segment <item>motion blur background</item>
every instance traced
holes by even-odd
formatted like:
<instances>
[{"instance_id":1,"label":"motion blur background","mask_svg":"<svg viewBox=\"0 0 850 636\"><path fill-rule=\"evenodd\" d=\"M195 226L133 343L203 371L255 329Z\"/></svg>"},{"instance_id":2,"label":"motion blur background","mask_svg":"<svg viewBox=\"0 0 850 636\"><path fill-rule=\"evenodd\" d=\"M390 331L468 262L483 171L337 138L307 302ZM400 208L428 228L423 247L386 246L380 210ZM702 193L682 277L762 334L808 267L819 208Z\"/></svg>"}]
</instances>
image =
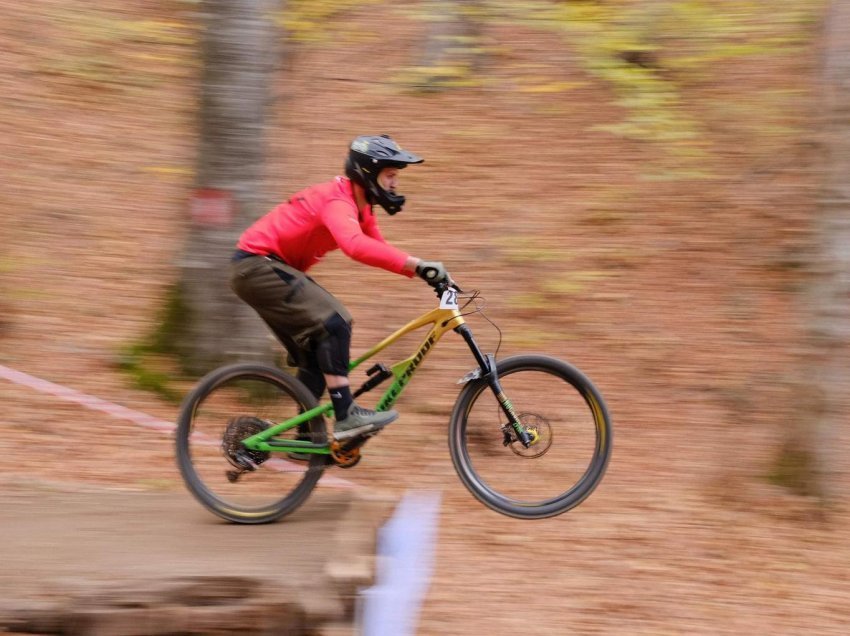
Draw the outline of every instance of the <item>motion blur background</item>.
<instances>
[{"instance_id":1,"label":"motion blur background","mask_svg":"<svg viewBox=\"0 0 850 636\"><path fill-rule=\"evenodd\" d=\"M462 342L449 338L426 364L399 404L404 420L368 444L363 463L344 476L375 490L440 489L444 494L434 574L419 628L424 633L559 634L846 633L850 595L848 543L847 294L829 285L842 270L840 219L846 217L847 123L830 113L846 95L850 15L822 0L574 0L314 1L264 2L0 0L0 237L0 365L174 422L178 401L200 372L223 360L276 350L257 319L235 307L223 278L234 239L252 220L299 189L341 173L348 142L357 135L387 133L427 161L400 174L408 203L397 217L379 215L386 239L418 257L443 260L462 286L480 290L503 336L499 355L538 351L567 359L588 373L606 397L615 425L615 451L607 475L592 497L568 515L540 522L518 522L487 511L462 490L449 461L444 434L458 379L474 365ZM24 481L181 491L169 438L0 378L0 489ZM433 305L425 285L355 264L335 252L310 272L351 308L356 353ZM248 4L263 10L238 25L229 58L203 46L207 36ZM500 337L487 322L469 319L485 350L494 351ZM69 445L61 455L26 447L58 437ZM229 194L221 215L209 214L209 189ZM109 432L109 451L95 445Z\"/></svg>"}]
</instances>

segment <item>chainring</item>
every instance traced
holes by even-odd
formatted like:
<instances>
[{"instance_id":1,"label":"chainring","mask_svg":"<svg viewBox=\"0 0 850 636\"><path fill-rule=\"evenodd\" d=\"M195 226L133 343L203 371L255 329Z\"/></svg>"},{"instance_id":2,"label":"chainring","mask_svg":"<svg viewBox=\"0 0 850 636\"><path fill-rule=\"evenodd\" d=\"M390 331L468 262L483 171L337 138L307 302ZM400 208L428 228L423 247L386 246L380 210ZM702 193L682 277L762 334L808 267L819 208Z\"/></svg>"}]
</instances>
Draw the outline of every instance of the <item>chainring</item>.
<instances>
[{"instance_id":1,"label":"chainring","mask_svg":"<svg viewBox=\"0 0 850 636\"><path fill-rule=\"evenodd\" d=\"M226 425L221 447L224 455L231 464L238 469L251 471L263 463L270 457L270 453L265 451L249 450L242 445L242 441L269 428L268 423L256 417L243 415L231 418Z\"/></svg>"},{"instance_id":2,"label":"chainring","mask_svg":"<svg viewBox=\"0 0 850 636\"><path fill-rule=\"evenodd\" d=\"M335 440L331 443L330 450L330 455L335 464L341 468L350 468L356 465L362 459L361 448L375 433L363 435L359 435L351 439L340 442Z\"/></svg>"},{"instance_id":3,"label":"chainring","mask_svg":"<svg viewBox=\"0 0 850 636\"><path fill-rule=\"evenodd\" d=\"M341 468L350 468L356 465L362 458L360 451L360 447L356 446L352 448L345 448L336 441L331 444L330 454L335 464Z\"/></svg>"}]
</instances>

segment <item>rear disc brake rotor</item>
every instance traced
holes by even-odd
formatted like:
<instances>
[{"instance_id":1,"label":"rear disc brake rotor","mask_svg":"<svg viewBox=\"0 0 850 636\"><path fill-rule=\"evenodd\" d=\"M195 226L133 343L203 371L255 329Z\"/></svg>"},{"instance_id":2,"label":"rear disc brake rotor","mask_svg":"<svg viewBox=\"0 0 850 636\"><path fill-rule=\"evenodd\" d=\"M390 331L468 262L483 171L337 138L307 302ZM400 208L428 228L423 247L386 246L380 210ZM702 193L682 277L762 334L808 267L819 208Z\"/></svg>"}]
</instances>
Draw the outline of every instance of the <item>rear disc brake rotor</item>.
<instances>
[{"instance_id":1,"label":"rear disc brake rotor","mask_svg":"<svg viewBox=\"0 0 850 636\"><path fill-rule=\"evenodd\" d=\"M552 444L552 429L547 419L539 415L530 413L522 413L517 416L525 429L532 437L532 442L527 448L518 440L514 440L510 443L510 447L513 452L518 455L527 458L533 458L540 457L548 451Z\"/></svg>"},{"instance_id":2,"label":"rear disc brake rotor","mask_svg":"<svg viewBox=\"0 0 850 636\"><path fill-rule=\"evenodd\" d=\"M270 453L265 451L249 450L242 445L242 441L267 429L270 425L261 419L251 416L238 416L233 418L227 423L222 442L222 450L225 456L232 465L237 468L252 470L270 457Z\"/></svg>"}]
</instances>

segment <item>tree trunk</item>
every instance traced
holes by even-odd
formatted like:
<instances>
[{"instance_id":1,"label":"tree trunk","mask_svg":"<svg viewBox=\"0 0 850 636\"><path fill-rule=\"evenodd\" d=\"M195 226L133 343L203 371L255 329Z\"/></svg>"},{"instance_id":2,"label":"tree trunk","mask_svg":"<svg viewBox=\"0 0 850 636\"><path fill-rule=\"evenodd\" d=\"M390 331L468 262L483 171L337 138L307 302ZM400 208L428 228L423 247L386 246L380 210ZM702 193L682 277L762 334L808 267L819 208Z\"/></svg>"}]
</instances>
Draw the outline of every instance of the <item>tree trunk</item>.
<instances>
[{"instance_id":1,"label":"tree trunk","mask_svg":"<svg viewBox=\"0 0 850 636\"><path fill-rule=\"evenodd\" d=\"M791 476L790 484L805 493L828 499L837 464L834 460L837 436L848 423L850 380L850 357L847 344L850 340L850 40L850 1L834 0L826 18L824 34L824 66L822 90L822 133L823 163L820 167L823 176L815 233L815 250L811 279L802 297L808 321L809 355L803 365L798 402L800 409L797 424L789 434L777 464Z\"/></svg>"},{"instance_id":2,"label":"tree trunk","mask_svg":"<svg viewBox=\"0 0 850 636\"><path fill-rule=\"evenodd\" d=\"M427 4L429 26L419 68L420 72L417 81L421 88L435 89L468 81L475 72L479 59L478 49L481 45L481 27L478 15L482 9L480 0L439 0Z\"/></svg>"},{"instance_id":3,"label":"tree trunk","mask_svg":"<svg viewBox=\"0 0 850 636\"><path fill-rule=\"evenodd\" d=\"M191 229L181 264L180 299L186 319L177 348L186 369L200 374L227 359L269 359L271 342L267 332L251 309L233 294L228 284L228 262L240 232L268 209L270 202L264 190L265 144L266 123L271 103L271 92L280 54L280 34L272 16L280 4L279 0L203 0L202 9L205 29L202 46L203 64L200 115L200 142L197 169L197 187L191 208Z\"/></svg>"}]
</instances>

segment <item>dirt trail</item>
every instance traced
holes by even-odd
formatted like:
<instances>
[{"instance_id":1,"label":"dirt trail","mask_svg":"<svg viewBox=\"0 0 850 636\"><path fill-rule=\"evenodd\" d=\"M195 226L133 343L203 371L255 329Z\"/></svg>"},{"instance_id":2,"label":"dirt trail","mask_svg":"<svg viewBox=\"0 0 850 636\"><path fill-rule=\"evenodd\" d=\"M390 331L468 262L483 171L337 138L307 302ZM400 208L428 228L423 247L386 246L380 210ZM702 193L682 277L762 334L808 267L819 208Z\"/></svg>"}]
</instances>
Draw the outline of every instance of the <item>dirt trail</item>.
<instances>
[{"instance_id":1,"label":"dirt trail","mask_svg":"<svg viewBox=\"0 0 850 636\"><path fill-rule=\"evenodd\" d=\"M560 36L499 24L494 35L512 45L494 52L491 82L478 89L414 95L379 81L355 81L365 69L395 69L409 64L424 26L388 3L369 4L346 17L350 31L365 36L342 48L326 43L296 49L281 80L269 154L270 185L277 199L340 171L340 151L355 134L388 132L427 159L420 170L405 171L404 191L410 201L403 214L381 221L386 238L413 254L443 259L466 287L481 289L504 336L500 353L543 352L569 359L595 379L608 403L615 425L614 456L602 486L578 510L535 524L504 518L478 505L459 484L448 457L444 431L459 379L473 364L462 344L447 340L424 366L399 405L405 417L369 444L360 466L331 472L390 499L416 487L443 492L436 567L419 633L554 636L564 634L845 634L849 620L850 427L833 433L835 506L819 521L811 502L768 484L764 477L795 409L790 390L801 348L794 262L805 243L814 200L811 148L805 135L755 134L759 121L805 129L811 109L811 52L791 51L725 65L714 79L687 87L689 103L699 104L712 150L711 179L664 182L644 178L654 149L603 130L622 115L608 87L577 67ZM186 226L186 195L192 184L196 71L192 46L138 31L181 11L168 2L1 2L2 169L13 185L0 194L0 364L173 423L178 408L134 386L117 365L122 350L146 336L175 269ZM113 547L87 563L92 579L188 571L187 561L159 545L187 545L198 532L214 555L217 542L237 545L244 536L276 537L303 557L301 534L285 523L261 529L220 526L185 494L175 468L170 436L0 379L0 535L15 536L17 576L28 577L24 556L32 558L37 572L70 574L96 540ZM355 315L354 350L360 351L433 304L430 292L400 277L353 266L337 253L315 268L314 273ZM122 514L93 514L77 488L122 489L121 494L102 493ZM473 316L469 321L487 351L495 349L498 336L489 324ZM104 17L133 22L117 43L100 33ZM127 532L151 551L139 560L119 549ZM527 91L529 77L572 87L562 93ZM66 564L50 557L55 536L76 547ZM409 45L388 48L367 34L392 32ZM142 513L148 504L175 512L161 524ZM13 598L17 583L2 577L1 597ZM750 115L740 111L741 86L747 86ZM145 528L169 534L162 544L146 537ZM296 523L312 524L307 506Z\"/></svg>"},{"instance_id":2,"label":"dirt trail","mask_svg":"<svg viewBox=\"0 0 850 636\"><path fill-rule=\"evenodd\" d=\"M358 588L369 586L373 575L376 527L392 512L392 500L358 497L349 490L319 491L305 507L282 524L246 528L221 522L201 509L187 493L139 492L112 488L30 483L4 488L0 496L0 526L4 531L0 549L0 591L0 628L32 632L104 634L217 633L322 633L323 627L351 625Z\"/></svg>"}]
</instances>

